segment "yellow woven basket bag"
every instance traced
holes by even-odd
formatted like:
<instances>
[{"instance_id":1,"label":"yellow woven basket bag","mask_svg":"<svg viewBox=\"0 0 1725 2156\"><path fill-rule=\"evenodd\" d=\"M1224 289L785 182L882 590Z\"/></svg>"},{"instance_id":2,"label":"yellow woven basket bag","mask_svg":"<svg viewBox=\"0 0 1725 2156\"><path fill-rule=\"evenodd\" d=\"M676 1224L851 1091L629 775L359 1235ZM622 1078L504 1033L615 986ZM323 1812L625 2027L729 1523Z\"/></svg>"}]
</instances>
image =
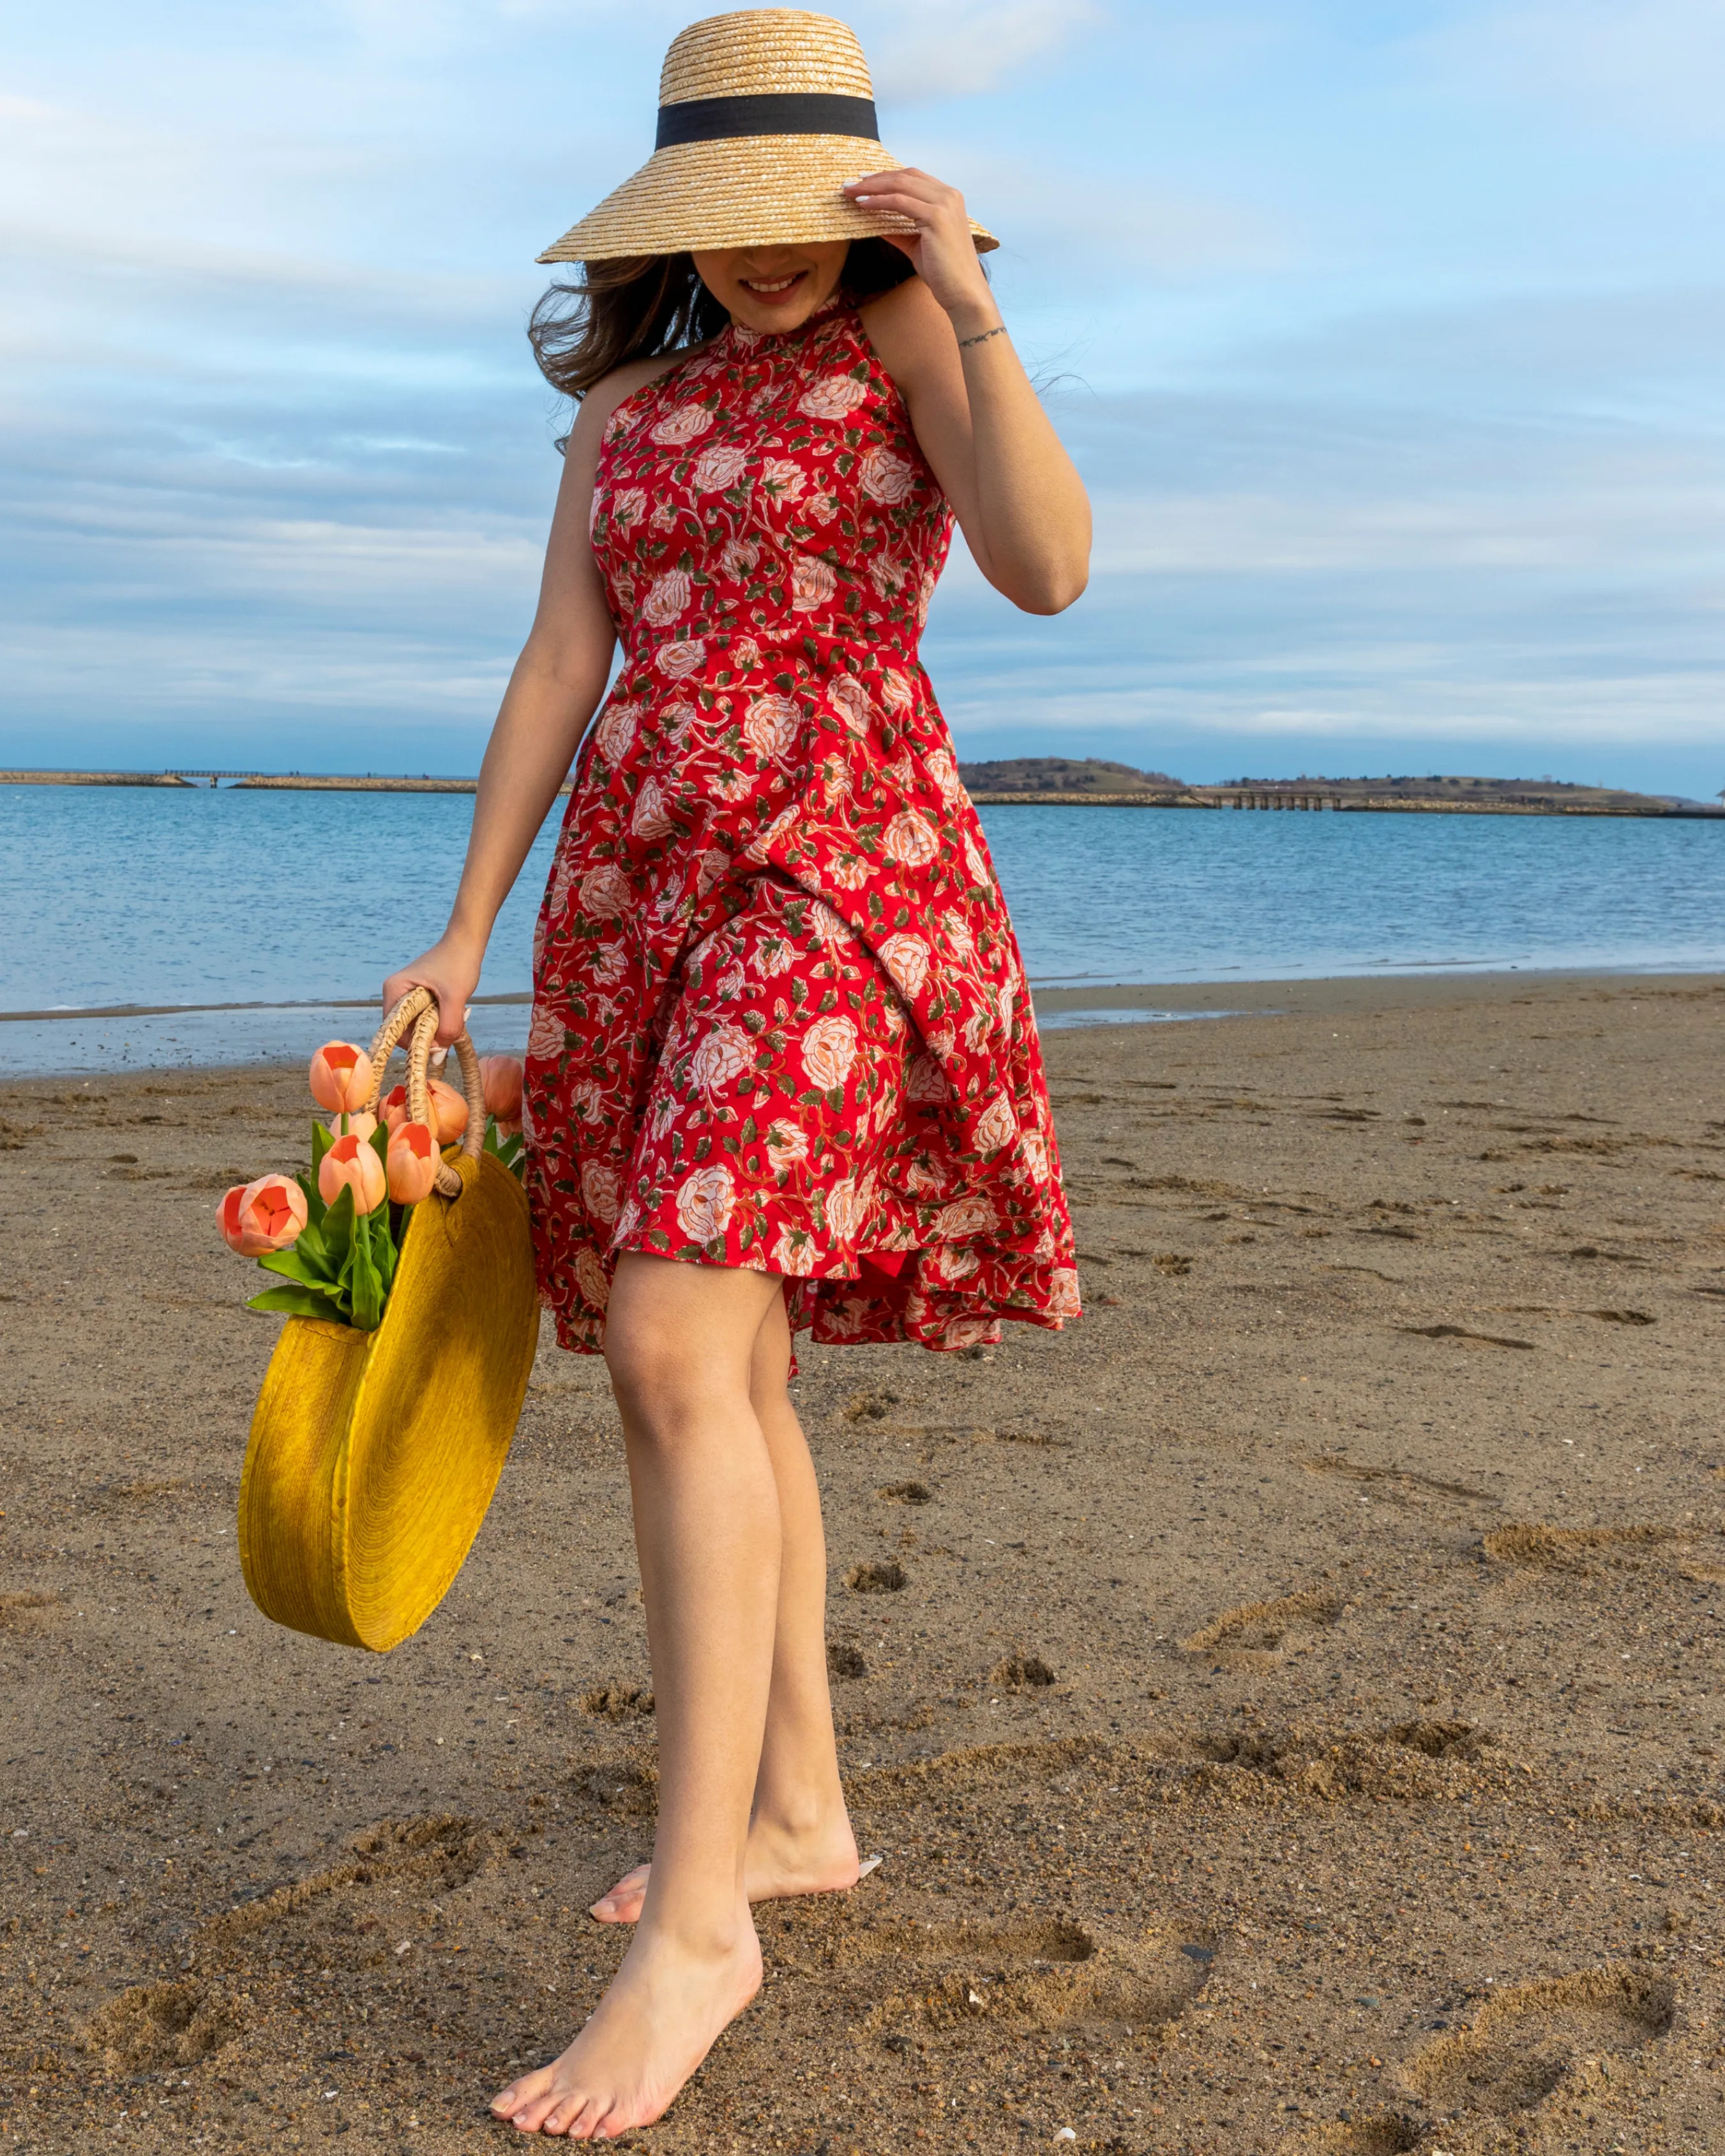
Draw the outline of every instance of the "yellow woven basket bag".
<instances>
[{"instance_id":1,"label":"yellow woven basket bag","mask_svg":"<svg viewBox=\"0 0 1725 2156\"><path fill-rule=\"evenodd\" d=\"M456 1045L470 1114L460 1150L448 1151L434 1193L413 1209L381 1325L371 1333L325 1320L290 1317L272 1358L254 1413L239 1493L239 1539L245 1584L255 1604L275 1622L335 1642L385 1652L416 1631L441 1600L459 1570L490 1502L513 1435L537 1346L538 1312L526 1194L510 1168L482 1148L485 1117L477 1056L465 1032ZM393 1049L411 1024L408 1085L410 1114L428 1122L427 1066L439 1020L429 992L417 988L394 1008L372 1045L373 1111Z\"/></svg>"}]
</instances>

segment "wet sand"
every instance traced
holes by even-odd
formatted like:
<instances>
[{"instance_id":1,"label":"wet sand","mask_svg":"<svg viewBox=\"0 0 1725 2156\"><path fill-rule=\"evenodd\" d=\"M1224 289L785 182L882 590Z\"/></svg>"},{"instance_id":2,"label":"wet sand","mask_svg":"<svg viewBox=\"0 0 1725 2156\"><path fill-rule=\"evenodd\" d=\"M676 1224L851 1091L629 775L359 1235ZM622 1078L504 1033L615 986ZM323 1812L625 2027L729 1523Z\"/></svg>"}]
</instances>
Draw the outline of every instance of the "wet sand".
<instances>
[{"instance_id":1,"label":"wet sand","mask_svg":"<svg viewBox=\"0 0 1725 2156\"><path fill-rule=\"evenodd\" d=\"M762 1911L767 1987L644 2148L806 2155L1066 2148L1162 2156L1710 2151L1725 2148L1720 1649L1725 1581L1725 1101L1718 1084L1725 980L1547 976L1230 988L1255 1014L1212 1023L1053 1032L1047 1043L1091 1306L1082 1325L963 1358L880 1349L809 1353L798 1394L829 1496L836 1702L859 1838L886 1861L852 1896ZM561 2047L625 1944L581 1912L650 1840L654 1724L618 1435L599 1364L544 1350L500 1496L464 1575L421 1635L385 1659L324 1646L269 1626L244 1597L233 1515L249 1415L276 1324L240 1307L253 1276L215 1241L209 1211L227 1183L300 1158L305 1106L298 1075L232 1072L11 1085L0 1094L0 1685L6 1768L0 1814L0 2149L349 2147L463 2155L507 2144L483 2104L516 2066Z\"/></svg>"}]
</instances>

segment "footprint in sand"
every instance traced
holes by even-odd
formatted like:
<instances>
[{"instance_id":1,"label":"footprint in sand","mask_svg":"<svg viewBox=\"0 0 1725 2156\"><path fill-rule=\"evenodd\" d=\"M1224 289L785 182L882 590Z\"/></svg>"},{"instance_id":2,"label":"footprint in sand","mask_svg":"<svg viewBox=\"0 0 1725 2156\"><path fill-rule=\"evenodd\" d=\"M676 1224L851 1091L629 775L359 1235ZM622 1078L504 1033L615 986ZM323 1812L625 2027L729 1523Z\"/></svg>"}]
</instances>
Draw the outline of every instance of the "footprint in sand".
<instances>
[{"instance_id":1,"label":"footprint in sand","mask_svg":"<svg viewBox=\"0 0 1725 2156\"><path fill-rule=\"evenodd\" d=\"M1717 1544L1717 1534L1696 1527L1646 1523L1615 1527L1562 1528L1539 1523L1513 1523L1483 1537L1482 1554L1494 1562L1551 1570L1588 1570L1590 1558L1640 1570L1647 1557L1661 1551L1676 1557L1702 1539ZM1717 1564L1691 1563L1680 1568L1684 1577L1707 1580L1719 1577Z\"/></svg>"},{"instance_id":2,"label":"footprint in sand","mask_svg":"<svg viewBox=\"0 0 1725 2156\"><path fill-rule=\"evenodd\" d=\"M864 2025L872 2034L916 2026L945 2033L983 2025L1022 2032L1078 2023L1119 2024L1142 2031L1173 2021L1204 1989L1214 1949L1205 1941L1168 1932L1135 1940L1095 1930L1067 1918L942 1927L911 1922L887 1925L853 1937L839 1949L839 1966L887 1960L911 1974L911 1982L879 2001Z\"/></svg>"},{"instance_id":3,"label":"footprint in sand","mask_svg":"<svg viewBox=\"0 0 1725 2156\"><path fill-rule=\"evenodd\" d=\"M1498 1993L1484 2005L1468 2027L1448 2034L1414 2056L1400 2071L1403 2084L1440 2115L1471 2110L1500 2117L1532 2107L1551 2094L1574 2064L1584 2056L1635 2051L1666 2035L1675 2015L1674 1994L1670 1982L1624 1968L1607 1968L1525 1984Z\"/></svg>"},{"instance_id":4,"label":"footprint in sand","mask_svg":"<svg viewBox=\"0 0 1725 2156\"><path fill-rule=\"evenodd\" d=\"M86 2026L81 2041L85 2049L99 2057L106 2072L137 2071L171 2066L190 2066L238 2036L244 2024L238 2008L211 1988L196 1980L140 1984L121 1994L99 2011Z\"/></svg>"},{"instance_id":5,"label":"footprint in sand","mask_svg":"<svg viewBox=\"0 0 1725 2156\"><path fill-rule=\"evenodd\" d=\"M989 1671L989 1684L1002 1690L1015 1691L1052 1686L1056 1681L1055 1673L1040 1656L1019 1653L1002 1659Z\"/></svg>"},{"instance_id":6,"label":"footprint in sand","mask_svg":"<svg viewBox=\"0 0 1725 2156\"><path fill-rule=\"evenodd\" d=\"M851 1592L861 1594L876 1594L901 1591L907 1584L907 1578L901 1567L894 1560L863 1562L853 1566L846 1575L846 1585Z\"/></svg>"},{"instance_id":7,"label":"footprint in sand","mask_svg":"<svg viewBox=\"0 0 1725 2156\"><path fill-rule=\"evenodd\" d=\"M0 1630L35 1630L44 1629L63 1609L67 1599L63 1591L16 1591L0 1594Z\"/></svg>"},{"instance_id":8,"label":"footprint in sand","mask_svg":"<svg viewBox=\"0 0 1725 2156\"><path fill-rule=\"evenodd\" d=\"M1412 2123L1393 2113L1384 2112L1368 2118L1317 2126L1281 2144L1281 2156L1407 2156L1420 2146L1422 2133Z\"/></svg>"},{"instance_id":9,"label":"footprint in sand","mask_svg":"<svg viewBox=\"0 0 1725 2156\"><path fill-rule=\"evenodd\" d=\"M1357 1483L1382 1485L1392 1494L1441 1496L1494 1506L1501 1504L1502 1499L1476 1488L1429 1476L1412 1471L1369 1466L1349 1460L1341 1453L1317 1455L1300 1460L1300 1466L1308 1473L1331 1476Z\"/></svg>"},{"instance_id":10,"label":"footprint in sand","mask_svg":"<svg viewBox=\"0 0 1725 2156\"><path fill-rule=\"evenodd\" d=\"M916 1481L906 1481L889 1484L877 1488L874 1495L880 1500L914 1506L926 1505L932 1501L932 1492L925 1484Z\"/></svg>"},{"instance_id":11,"label":"footprint in sand","mask_svg":"<svg viewBox=\"0 0 1725 2156\"><path fill-rule=\"evenodd\" d=\"M1213 1655L1224 1666L1258 1667L1312 1649L1352 1606L1338 1593L1314 1588L1273 1600L1240 1604L1179 1643L1187 1652Z\"/></svg>"},{"instance_id":12,"label":"footprint in sand","mask_svg":"<svg viewBox=\"0 0 1725 2156\"><path fill-rule=\"evenodd\" d=\"M582 1711L589 1716L616 1722L653 1716L656 1709L654 1692L637 1686L613 1683L589 1689L581 1698Z\"/></svg>"}]
</instances>

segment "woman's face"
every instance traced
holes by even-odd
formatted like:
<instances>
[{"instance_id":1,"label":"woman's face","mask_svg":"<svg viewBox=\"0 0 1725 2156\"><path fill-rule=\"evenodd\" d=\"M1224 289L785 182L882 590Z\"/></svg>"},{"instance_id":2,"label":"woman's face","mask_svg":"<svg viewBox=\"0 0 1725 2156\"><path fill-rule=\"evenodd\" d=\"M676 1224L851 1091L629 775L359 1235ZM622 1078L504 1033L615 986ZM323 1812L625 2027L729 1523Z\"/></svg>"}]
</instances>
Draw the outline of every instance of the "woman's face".
<instances>
[{"instance_id":1,"label":"woman's face","mask_svg":"<svg viewBox=\"0 0 1725 2156\"><path fill-rule=\"evenodd\" d=\"M840 240L794 246L769 245L694 252L693 261L703 284L737 322L754 330L773 331L797 327L830 296L839 284L849 249L849 241Z\"/></svg>"}]
</instances>

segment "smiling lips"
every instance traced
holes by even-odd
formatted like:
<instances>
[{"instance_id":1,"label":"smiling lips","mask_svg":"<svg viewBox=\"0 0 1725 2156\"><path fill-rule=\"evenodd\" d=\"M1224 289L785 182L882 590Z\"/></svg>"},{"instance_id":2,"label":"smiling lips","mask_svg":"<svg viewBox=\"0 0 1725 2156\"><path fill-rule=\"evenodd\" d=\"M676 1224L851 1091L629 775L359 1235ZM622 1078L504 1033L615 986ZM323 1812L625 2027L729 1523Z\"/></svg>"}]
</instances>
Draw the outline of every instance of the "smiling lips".
<instances>
[{"instance_id":1,"label":"smiling lips","mask_svg":"<svg viewBox=\"0 0 1725 2156\"><path fill-rule=\"evenodd\" d=\"M780 278L771 280L754 280L739 277L738 282L743 288L758 298L773 299L786 295L805 277L807 271L799 270Z\"/></svg>"}]
</instances>

